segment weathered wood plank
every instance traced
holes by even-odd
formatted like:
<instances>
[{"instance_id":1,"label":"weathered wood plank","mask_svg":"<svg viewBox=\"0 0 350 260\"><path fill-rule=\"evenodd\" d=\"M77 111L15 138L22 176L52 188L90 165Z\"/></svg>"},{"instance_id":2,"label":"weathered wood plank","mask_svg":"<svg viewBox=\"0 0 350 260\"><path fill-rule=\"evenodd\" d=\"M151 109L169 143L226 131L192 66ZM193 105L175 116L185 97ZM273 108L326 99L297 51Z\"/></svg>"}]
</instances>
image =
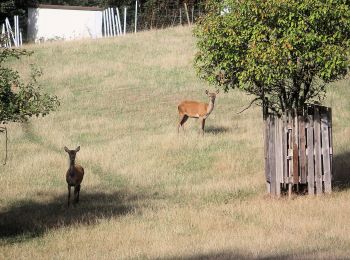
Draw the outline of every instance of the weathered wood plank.
<instances>
[{"instance_id":1,"label":"weathered wood plank","mask_svg":"<svg viewBox=\"0 0 350 260\"><path fill-rule=\"evenodd\" d=\"M330 161L331 177L331 183L333 179L333 149L332 126L332 109L330 108L328 108L328 112L329 128L329 135L330 151Z\"/></svg>"},{"instance_id":2,"label":"weathered wood plank","mask_svg":"<svg viewBox=\"0 0 350 260\"><path fill-rule=\"evenodd\" d=\"M267 191L274 195L280 196L282 185L285 189L288 186L289 195L293 184L308 183L308 194L320 194L323 192L331 192L332 168L332 135L331 112L328 108L314 106L309 108L306 116L304 117L291 114L286 115L281 118L271 115L264 118L265 146L264 152L265 158L265 171Z\"/></svg>"},{"instance_id":3,"label":"weathered wood plank","mask_svg":"<svg viewBox=\"0 0 350 260\"><path fill-rule=\"evenodd\" d=\"M306 168L306 145L305 126L305 119L302 115L298 118L299 122L299 153L300 173L300 181L302 184L306 184L307 183Z\"/></svg>"},{"instance_id":4,"label":"weathered wood plank","mask_svg":"<svg viewBox=\"0 0 350 260\"><path fill-rule=\"evenodd\" d=\"M292 187L293 183L292 179L293 169L293 162L292 158L293 154L293 137L292 139L293 133L293 120L291 115L289 112L288 117L288 141L287 139L288 145L287 144L288 150L288 157L289 155L288 164L288 173L287 171L288 177L288 195L290 198L292 191Z\"/></svg>"},{"instance_id":5,"label":"weathered wood plank","mask_svg":"<svg viewBox=\"0 0 350 260\"><path fill-rule=\"evenodd\" d=\"M329 136L328 117L327 110L323 109L320 117L321 119L321 128L322 148L323 169L324 189L325 193L331 193L331 178L330 157L330 147Z\"/></svg>"},{"instance_id":6,"label":"weathered wood plank","mask_svg":"<svg viewBox=\"0 0 350 260\"><path fill-rule=\"evenodd\" d=\"M293 182L294 184L298 184L299 182L299 163L298 158L299 154L298 145L298 120L296 115L294 115L293 118L293 128L292 132L293 136L292 135L293 143Z\"/></svg>"},{"instance_id":7,"label":"weathered wood plank","mask_svg":"<svg viewBox=\"0 0 350 260\"><path fill-rule=\"evenodd\" d=\"M320 119L319 108L315 106L314 117L314 141L315 161L315 176L316 190L316 194L322 194L323 190L322 185L322 169L321 152L321 148L320 123Z\"/></svg>"},{"instance_id":8,"label":"weathered wood plank","mask_svg":"<svg viewBox=\"0 0 350 260\"><path fill-rule=\"evenodd\" d=\"M281 119L276 117L275 126L275 156L276 176L276 195L279 196L280 196L281 192L281 179L282 173L281 169L282 165L282 155L281 151L282 146L281 137Z\"/></svg>"},{"instance_id":9,"label":"weathered wood plank","mask_svg":"<svg viewBox=\"0 0 350 260\"><path fill-rule=\"evenodd\" d=\"M287 120L286 116L283 116L282 119L282 148L283 168L282 183L286 184L289 181L286 181L288 176L288 161L287 157L288 153L287 140L288 131L287 124Z\"/></svg>"},{"instance_id":10,"label":"weathered wood plank","mask_svg":"<svg viewBox=\"0 0 350 260\"><path fill-rule=\"evenodd\" d=\"M270 161L269 159L270 167L270 176L271 190L271 194L276 195L276 160L274 154L275 156L275 119L276 118L272 117L270 119L270 129L269 148L269 153Z\"/></svg>"},{"instance_id":11,"label":"weathered wood plank","mask_svg":"<svg viewBox=\"0 0 350 260\"><path fill-rule=\"evenodd\" d=\"M266 117L264 121L265 131L265 144L264 148L265 160L265 172L266 182L269 183L270 183L270 162L269 149L270 127L270 117ZM268 192L270 192L269 190Z\"/></svg>"},{"instance_id":12,"label":"weathered wood plank","mask_svg":"<svg viewBox=\"0 0 350 260\"><path fill-rule=\"evenodd\" d=\"M307 126L307 174L308 190L308 194L313 195L314 195L315 180L314 169L314 131L313 127L314 123L313 116L312 114L308 114L307 119L308 119Z\"/></svg>"}]
</instances>

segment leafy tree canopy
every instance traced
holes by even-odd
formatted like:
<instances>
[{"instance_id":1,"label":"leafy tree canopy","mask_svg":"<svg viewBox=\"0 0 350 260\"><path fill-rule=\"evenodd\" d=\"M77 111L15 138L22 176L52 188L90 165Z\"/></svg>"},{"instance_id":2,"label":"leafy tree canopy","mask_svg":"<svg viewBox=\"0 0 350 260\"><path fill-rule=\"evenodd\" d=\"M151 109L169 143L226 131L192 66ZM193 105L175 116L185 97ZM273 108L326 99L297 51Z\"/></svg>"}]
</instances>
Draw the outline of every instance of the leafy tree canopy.
<instances>
[{"instance_id":1,"label":"leafy tree canopy","mask_svg":"<svg viewBox=\"0 0 350 260\"><path fill-rule=\"evenodd\" d=\"M207 5L208 11L202 18L195 28L195 34L198 38L197 45L199 50L195 58L195 66L200 77L210 82L223 87L226 91L232 88L238 88L256 96L255 100L258 104L263 105L278 114L296 109L300 112L307 103L316 103L321 100L325 93L325 84L344 78L348 72L349 66L350 28L350 14L349 1L339 0L229 0L223 1L209 0Z\"/></svg>"},{"instance_id":2,"label":"leafy tree canopy","mask_svg":"<svg viewBox=\"0 0 350 260\"><path fill-rule=\"evenodd\" d=\"M37 84L37 77L41 75L41 72L33 67L31 74L31 80L26 83L22 80L19 73L15 70L7 66L6 63L9 59L17 58L18 59L23 56L31 54L23 49L18 49L0 48L0 124L5 124L11 122L22 122L27 120L33 116L45 116L51 111L57 108L59 104L57 97L42 92L41 86ZM0 44L4 40L0 39Z\"/></svg>"}]
</instances>

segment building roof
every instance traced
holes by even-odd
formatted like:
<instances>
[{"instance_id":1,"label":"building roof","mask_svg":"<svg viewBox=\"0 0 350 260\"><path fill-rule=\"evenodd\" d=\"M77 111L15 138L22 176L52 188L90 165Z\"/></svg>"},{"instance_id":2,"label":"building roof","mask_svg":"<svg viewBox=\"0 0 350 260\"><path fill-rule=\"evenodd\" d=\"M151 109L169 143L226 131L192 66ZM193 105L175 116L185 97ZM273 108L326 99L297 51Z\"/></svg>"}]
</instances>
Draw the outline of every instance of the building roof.
<instances>
[{"instance_id":1,"label":"building roof","mask_svg":"<svg viewBox=\"0 0 350 260\"><path fill-rule=\"evenodd\" d=\"M54 9L71 10L77 10L94 11L102 11L105 9L100 7L86 6L77 6L59 5L55 5L37 4L39 5L29 6L32 8L50 9Z\"/></svg>"}]
</instances>

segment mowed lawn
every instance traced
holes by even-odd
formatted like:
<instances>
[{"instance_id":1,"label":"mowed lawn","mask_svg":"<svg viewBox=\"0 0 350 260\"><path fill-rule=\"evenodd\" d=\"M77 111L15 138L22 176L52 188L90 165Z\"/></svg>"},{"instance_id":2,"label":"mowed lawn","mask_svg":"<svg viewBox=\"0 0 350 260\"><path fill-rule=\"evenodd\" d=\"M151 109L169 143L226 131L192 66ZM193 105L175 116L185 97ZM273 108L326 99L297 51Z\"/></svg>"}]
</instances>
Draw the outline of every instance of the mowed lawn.
<instances>
[{"instance_id":1,"label":"mowed lawn","mask_svg":"<svg viewBox=\"0 0 350 260\"><path fill-rule=\"evenodd\" d=\"M266 194L264 171L263 138L263 125L261 109L255 106L241 114L236 113L249 104L252 97L239 91L221 92L217 98L214 110L207 120L205 137L198 135L199 121L188 119L185 133L177 134L177 104L184 99L207 101L205 90L216 90L197 78L193 65L195 43L190 26L145 32L111 39L51 43L26 46L35 54L11 65L22 71L32 62L43 68L43 74L39 81L45 90L58 96L61 102L60 108L45 118L33 119L25 124L9 124L9 157L6 166L0 166L0 259L171 259L292 258L345 258L350 256L350 191L345 185L350 175L350 82L346 80L333 85L328 91L325 103L333 108L334 163L336 186L332 195L314 197L272 198ZM78 206L67 208L65 174L68 168L68 157L62 147L75 148L80 144L81 148L76 160L86 169ZM4 135L0 135L0 159L4 156Z\"/></svg>"}]
</instances>

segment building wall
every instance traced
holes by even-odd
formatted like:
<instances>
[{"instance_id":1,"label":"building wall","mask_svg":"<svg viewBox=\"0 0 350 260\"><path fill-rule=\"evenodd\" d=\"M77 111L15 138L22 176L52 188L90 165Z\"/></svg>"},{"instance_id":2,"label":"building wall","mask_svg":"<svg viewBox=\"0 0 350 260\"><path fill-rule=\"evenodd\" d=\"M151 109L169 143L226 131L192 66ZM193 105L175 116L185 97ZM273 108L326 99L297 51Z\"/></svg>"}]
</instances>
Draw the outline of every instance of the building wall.
<instances>
[{"instance_id":1,"label":"building wall","mask_svg":"<svg viewBox=\"0 0 350 260\"><path fill-rule=\"evenodd\" d=\"M82 10L75 10L43 8L28 8L28 41L40 41L60 39L69 40L85 38L97 38L102 37L102 11Z\"/></svg>"}]
</instances>

